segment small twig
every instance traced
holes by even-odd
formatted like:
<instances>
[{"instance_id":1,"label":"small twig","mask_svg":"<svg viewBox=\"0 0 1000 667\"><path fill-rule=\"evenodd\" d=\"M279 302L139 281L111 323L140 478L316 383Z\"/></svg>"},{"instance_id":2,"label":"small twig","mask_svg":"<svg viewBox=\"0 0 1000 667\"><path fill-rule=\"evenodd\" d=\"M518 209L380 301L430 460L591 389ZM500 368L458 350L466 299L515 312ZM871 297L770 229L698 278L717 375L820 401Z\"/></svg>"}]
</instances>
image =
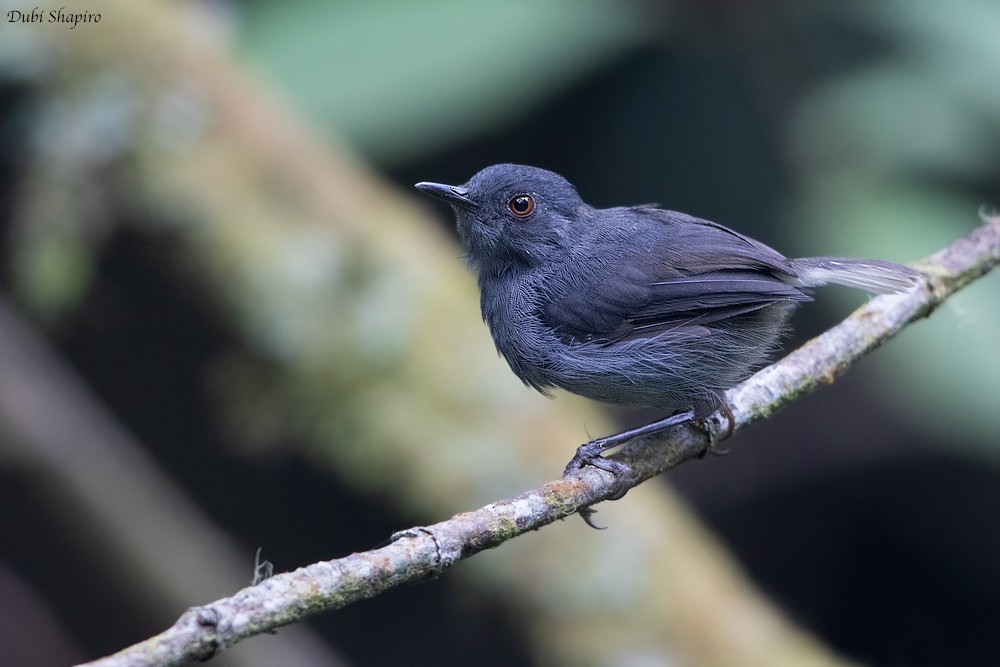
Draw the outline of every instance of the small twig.
<instances>
[{"instance_id":1,"label":"small twig","mask_svg":"<svg viewBox=\"0 0 1000 667\"><path fill-rule=\"evenodd\" d=\"M170 629L118 653L88 664L101 666L178 665L192 659L204 659L242 639L292 623L314 613L340 608L357 600L373 597L394 586L436 576L458 561L606 499L621 490L621 482L598 468L588 467L510 499L499 501L428 527L418 527L396 534L389 546L273 576L228 598L187 610ZM768 416L799 396L833 380L857 360L915 320L927 316L947 298L1000 263L1000 216L993 216L982 227L917 265L927 279L915 290L905 294L876 297L833 328L726 393L737 430ZM636 478L628 481L628 488L703 453L710 444L728 437L727 429L714 421L707 429L685 424L658 436L633 441L612 457L631 466Z\"/></svg>"},{"instance_id":2,"label":"small twig","mask_svg":"<svg viewBox=\"0 0 1000 667\"><path fill-rule=\"evenodd\" d=\"M255 561L251 585L254 586L273 576L273 563L268 560L261 561L260 557L264 547L258 547L255 556Z\"/></svg>"}]
</instances>

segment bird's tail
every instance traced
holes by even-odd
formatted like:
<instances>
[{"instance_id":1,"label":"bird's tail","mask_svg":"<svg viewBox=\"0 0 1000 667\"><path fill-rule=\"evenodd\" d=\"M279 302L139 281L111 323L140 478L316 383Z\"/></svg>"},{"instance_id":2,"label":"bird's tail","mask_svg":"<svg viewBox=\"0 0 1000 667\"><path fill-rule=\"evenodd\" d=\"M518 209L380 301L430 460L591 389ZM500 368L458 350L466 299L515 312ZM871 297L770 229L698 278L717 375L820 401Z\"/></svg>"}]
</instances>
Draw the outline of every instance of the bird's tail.
<instances>
[{"instance_id":1,"label":"bird's tail","mask_svg":"<svg viewBox=\"0 0 1000 667\"><path fill-rule=\"evenodd\" d=\"M836 257L814 257L789 260L802 286L811 287L834 283L879 294L909 291L921 281L921 274L915 270L905 266L885 261Z\"/></svg>"}]
</instances>

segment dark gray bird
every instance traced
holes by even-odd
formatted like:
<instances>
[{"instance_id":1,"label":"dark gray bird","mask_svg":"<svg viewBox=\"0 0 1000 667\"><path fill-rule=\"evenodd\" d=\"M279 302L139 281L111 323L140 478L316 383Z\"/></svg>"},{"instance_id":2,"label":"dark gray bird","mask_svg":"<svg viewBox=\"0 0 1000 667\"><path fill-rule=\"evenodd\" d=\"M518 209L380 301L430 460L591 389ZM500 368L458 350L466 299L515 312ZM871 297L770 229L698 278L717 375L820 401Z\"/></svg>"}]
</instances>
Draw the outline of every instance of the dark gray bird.
<instances>
[{"instance_id":1,"label":"dark gray bird","mask_svg":"<svg viewBox=\"0 0 1000 667\"><path fill-rule=\"evenodd\" d=\"M789 259L762 243L713 222L650 206L596 209L583 202L572 185L556 173L528 166L501 164L485 168L460 187L422 181L415 187L450 204L456 213L459 235L480 287L482 313L498 349L521 380L544 393L554 386L603 402L667 410L672 416L640 428L592 441L579 449L567 472L588 463L619 473L622 468L599 456L602 451L636 437L724 409L723 392L739 383L770 358L785 330L791 311L810 298L810 288L831 282L879 293L902 291L916 285L920 274L909 268L884 261L831 257Z\"/></svg>"}]
</instances>

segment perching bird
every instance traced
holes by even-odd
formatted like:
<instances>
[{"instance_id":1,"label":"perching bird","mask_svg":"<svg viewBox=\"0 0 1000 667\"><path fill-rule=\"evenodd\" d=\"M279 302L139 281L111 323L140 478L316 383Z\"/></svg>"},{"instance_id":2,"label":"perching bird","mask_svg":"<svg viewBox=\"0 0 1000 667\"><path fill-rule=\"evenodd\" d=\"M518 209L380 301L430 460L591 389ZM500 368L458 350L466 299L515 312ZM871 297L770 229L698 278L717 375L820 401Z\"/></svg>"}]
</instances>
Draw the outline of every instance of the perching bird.
<instances>
[{"instance_id":1,"label":"perching bird","mask_svg":"<svg viewBox=\"0 0 1000 667\"><path fill-rule=\"evenodd\" d=\"M616 472L621 468L600 457L601 452L634 437L693 419L703 418L724 407L723 394L768 360L786 329L787 320L796 306L811 299L810 288L832 282L877 293L898 292L915 286L920 276L914 269L884 261L833 257L790 259L762 243L713 222L648 205L597 209L584 203L570 182L554 172L528 166L501 164L485 168L460 187L422 181L415 187L450 204L455 211L459 235L480 287L482 313L498 349L521 380L542 392L554 386L603 402L667 410L672 416L641 428L592 441L579 449L566 471L591 463Z\"/></svg>"}]
</instances>

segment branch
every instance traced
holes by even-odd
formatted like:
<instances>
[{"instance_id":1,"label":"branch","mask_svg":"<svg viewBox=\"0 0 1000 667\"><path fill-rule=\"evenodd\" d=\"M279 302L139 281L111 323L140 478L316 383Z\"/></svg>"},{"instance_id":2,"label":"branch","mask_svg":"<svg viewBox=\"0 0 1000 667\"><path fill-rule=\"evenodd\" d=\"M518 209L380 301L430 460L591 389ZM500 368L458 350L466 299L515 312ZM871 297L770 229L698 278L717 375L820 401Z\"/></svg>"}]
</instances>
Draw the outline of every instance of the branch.
<instances>
[{"instance_id":1,"label":"branch","mask_svg":"<svg viewBox=\"0 0 1000 667\"><path fill-rule=\"evenodd\" d=\"M509 499L498 501L431 526L417 527L396 534L388 546L336 560L318 563L275 576L224 599L187 610L169 630L90 665L101 666L178 665L192 659L204 659L242 639L299 621L309 615L342 607L358 600L373 597L394 586L437 576L458 561L563 518L621 491L621 481L592 466ZM974 232L916 265L926 279L911 293L875 297L842 322L726 393L734 417L734 431L767 417L797 397L835 379L855 361L896 334L908 324L933 312L944 300L1000 263L1000 216L992 216ZM731 435L715 420L707 428L686 424L660 435L633 441L612 457L632 467L636 478L627 481L627 489L687 460L701 456L711 442L718 442Z\"/></svg>"},{"instance_id":2,"label":"branch","mask_svg":"<svg viewBox=\"0 0 1000 667\"><path fill-rule=\"evenodd\" d=\"M63 550L72 549L72 559L101 564L87 569L87 576L94 580L115 579L118 595L128 597L130 609L177 609L205 595L222 595L244 584L247 580L240 567L245 561L241 550L154 461L145 448L106 408L17 312L0 295L0 468L16 477L30 479L37 499L29 502L44 513L58 513L58 525L75 525L73 535L60 544ZM284 665L341 664L338 656L317 637L317 633L302 625L266 647L253 649L256 662L237 658L232 664ZM164 535L183 535L185 540L165 543ZM32 514L41 524L54 518Z\"/></svg>"}]
</instances>

